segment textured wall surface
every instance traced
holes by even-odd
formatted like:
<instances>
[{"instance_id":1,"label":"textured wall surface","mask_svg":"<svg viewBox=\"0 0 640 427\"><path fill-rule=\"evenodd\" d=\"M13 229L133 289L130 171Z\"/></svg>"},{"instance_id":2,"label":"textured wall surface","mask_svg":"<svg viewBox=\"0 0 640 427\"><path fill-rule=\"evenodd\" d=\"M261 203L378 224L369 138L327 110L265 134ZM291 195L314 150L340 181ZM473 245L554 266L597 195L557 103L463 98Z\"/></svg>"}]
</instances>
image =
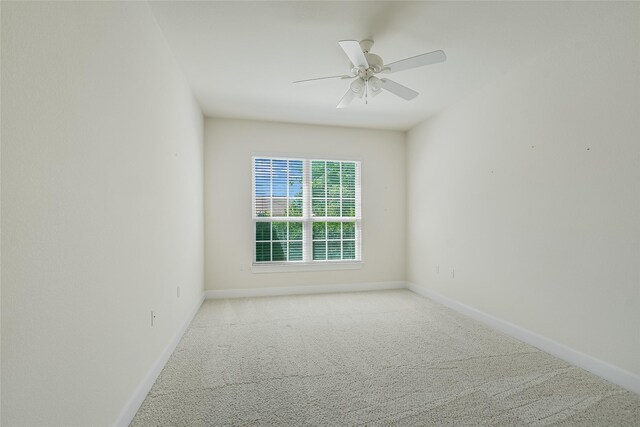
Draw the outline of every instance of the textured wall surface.
<instances>
[{"instance_id":1,"label":"textured wall surface","mask_svg":"<svg viewBox=\"0 0 640 427\"><path fill-rule=\"evenodd\" d=\"M640 49L639 4L615 5L616 11L596 22L584 22L584 32L525 64L408 133L407 148L407 254L407 279L465 304L634 373L640 374L640 271L637 264L640 257L640 143Z\"/></svg>"},{"instance_id":2,"label":"textured wall surface","mask_svg":"<svg viewBox=\"0 0 640 427\"><path fill-rule=\"evenodd\" d=\"M146 3L2 3L2 425L112 426L134 390L200 300L203 290L202 117ZM150 310L157 311L156 327L150 328Z\"/></svg>"}]
</instances>

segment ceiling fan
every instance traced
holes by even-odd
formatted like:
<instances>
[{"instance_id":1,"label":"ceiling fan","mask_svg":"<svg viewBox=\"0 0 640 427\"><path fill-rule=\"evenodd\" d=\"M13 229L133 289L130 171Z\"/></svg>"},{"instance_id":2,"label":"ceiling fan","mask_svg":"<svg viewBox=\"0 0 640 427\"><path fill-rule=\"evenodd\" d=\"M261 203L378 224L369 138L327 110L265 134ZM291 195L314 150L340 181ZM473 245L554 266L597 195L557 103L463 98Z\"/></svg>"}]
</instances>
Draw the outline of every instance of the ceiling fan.
<instances>
[{"instance_id":1,"label":"ceiling fan","mask_svg":"<svg viewBox=\"0 0 640 427\"><path fill-rule=\"evenodd\" d=\"M411 100L417 96L418 92L386 78L379 78L375 75L382 73L392 73L422 66L429 65L446 61L446 54L441 50L426 53L387 64L384 63L381 57L369 52L374 42L367 39L359 42L354 40L344 40L338 42L351 62L350 74L315 78L295 81L294 84L327 79L353 79L348 90L335 108L343 108L350 104L353 99L365 97L365 103L368 103L368 95L377 96L383 89L407 100Z\"/></svg>"}]
</instances>

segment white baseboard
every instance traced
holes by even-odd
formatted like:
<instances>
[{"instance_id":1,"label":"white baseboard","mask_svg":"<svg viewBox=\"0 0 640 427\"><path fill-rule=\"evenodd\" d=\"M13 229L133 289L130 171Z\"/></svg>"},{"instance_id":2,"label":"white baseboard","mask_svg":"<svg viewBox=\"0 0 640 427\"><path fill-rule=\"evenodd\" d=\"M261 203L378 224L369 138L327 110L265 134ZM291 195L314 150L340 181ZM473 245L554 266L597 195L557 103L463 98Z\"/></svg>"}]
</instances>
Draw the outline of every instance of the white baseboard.
<instances>
[{"instance_id":1,"label":"white baseboard","mask_svg":"<svg viewBox=\"0 0 640 427\"><path fill-rule=\"evenodd\" d=\"M406 288L406 282L402 281L391 281L387 282L375 282L365 283L343 284L310 285L302 286L280 287L256 288L233 289L213 290L207 290L205 293L207 299L243 298L248 297L282 296L291 295L348 292L368 291Z\"/></svg>"},{"instance_id":2,"label":"white baseboard","mask_svg":"<svg viewBox=\"0 0 640 427\"><path fill-rule=\"evenodd\" d=\"M133 419L160 373L164 367L202 304L204 300L204 295L199 299L194 308L180 328L142 380L129 400L118 418L114 426L119 427L127 427Z\"/></svg>"},{"instance_id":3,"label":"white baseboard","mask_svg":"<svg viewBox=\"0 0 640 427\"><path fill-rule=\"evenodd\" d=\"M429 298L462 314L472 318L494 329L498 330L519 340L529 344L572 364L633 392L640 394L640 376L598 359L573 349L567 346L506 321L495 317L423 287L409 282L406 288L422 296Z\"/></svg>"}]
</instances>

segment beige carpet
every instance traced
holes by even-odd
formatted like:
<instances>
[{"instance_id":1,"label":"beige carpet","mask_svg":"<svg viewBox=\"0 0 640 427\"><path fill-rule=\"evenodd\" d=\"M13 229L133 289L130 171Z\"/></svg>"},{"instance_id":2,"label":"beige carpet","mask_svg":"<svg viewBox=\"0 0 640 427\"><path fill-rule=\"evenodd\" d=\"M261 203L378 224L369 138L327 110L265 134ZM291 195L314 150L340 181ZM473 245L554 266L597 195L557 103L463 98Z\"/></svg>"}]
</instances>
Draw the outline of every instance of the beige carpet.
<instances>
[{"instance_id":1,"label":"beige carpet","mask_svg":"<svg viewBox=\"0 0 640 427\"><path fill-rule=\"evenodd\" d=\"M137 426L274 425L278 426L435 425L539 426L546 425L577 426L640 426L640 397L523 343L493 331L446 308L406 290L206 301L151 390L132 423Z\"/></svg>"}]
</instances>

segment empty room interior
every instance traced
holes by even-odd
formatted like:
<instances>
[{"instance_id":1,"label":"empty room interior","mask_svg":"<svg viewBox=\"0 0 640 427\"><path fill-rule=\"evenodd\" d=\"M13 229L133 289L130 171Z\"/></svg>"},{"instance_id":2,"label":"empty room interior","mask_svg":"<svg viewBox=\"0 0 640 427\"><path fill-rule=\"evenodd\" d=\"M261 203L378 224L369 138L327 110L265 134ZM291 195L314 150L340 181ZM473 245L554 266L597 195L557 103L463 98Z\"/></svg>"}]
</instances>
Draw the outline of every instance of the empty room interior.
<instances>
[{"instance_id":1,"label":"empty room interior","mask_svg":"<svg viewBox=\"0 0 640 427\"><path fill-rule=\"evenodd\" d=\"M222 425L335 426L640 426L640 3L636 2L169 1L77 2L1 1L1 152L0 423L4 426L206 426Z\"/></svg>"}]
</instances>

